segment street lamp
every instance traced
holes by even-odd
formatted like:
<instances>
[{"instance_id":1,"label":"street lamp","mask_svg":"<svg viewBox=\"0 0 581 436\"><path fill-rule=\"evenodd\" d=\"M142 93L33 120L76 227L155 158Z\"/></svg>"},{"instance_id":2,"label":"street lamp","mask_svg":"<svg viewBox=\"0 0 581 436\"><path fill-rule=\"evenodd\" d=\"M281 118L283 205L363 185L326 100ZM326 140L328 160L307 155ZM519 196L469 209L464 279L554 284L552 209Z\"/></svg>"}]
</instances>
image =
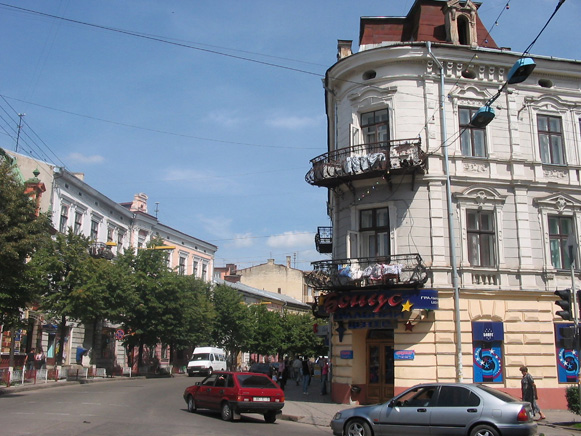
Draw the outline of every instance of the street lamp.
<instances>
[{"instance_id":1,"label":"street lamp","mask_svg":"<svg viewBox=\"0 0 581 436\"><path fill-rule=\"evenodd\" d=\"M527 57L518 60L509 71L506 82L504 83L495 96L488 100L485 105L476 112L470 121L470 125L477 128L484 128L495 118L495 112L491 105L501 94L508 84L516 84L525 81L536 67L535 61L531 58Z\"/></svg>"}]
</instances>

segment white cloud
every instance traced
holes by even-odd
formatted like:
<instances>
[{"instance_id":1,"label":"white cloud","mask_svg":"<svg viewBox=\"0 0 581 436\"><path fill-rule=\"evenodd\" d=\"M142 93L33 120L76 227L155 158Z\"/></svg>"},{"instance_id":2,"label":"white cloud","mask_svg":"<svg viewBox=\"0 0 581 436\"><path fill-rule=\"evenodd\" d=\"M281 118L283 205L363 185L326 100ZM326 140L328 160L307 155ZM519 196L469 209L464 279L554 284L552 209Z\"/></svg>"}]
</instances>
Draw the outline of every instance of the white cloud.
<instances>
[{"instance_id":1,"label":"white cloud","mask_svg":"<svg viewBox=\"0 0 581 436\"><path fill-rule=\"evenodd\" d=\"M239 126L243 124L245 120L230 111L214 111L207 113L203 120L205 122L211 123L219 125L223 127L235 127Z\"/></svg>"},{"instance_id":2,"label":"white cloud","mask_svg":"<svg viewBox=\"0 0 581 436\"><path fill-rule=\"evenodd\" d=\"M247 233L243 234L236 234L234 237L233 243L232 245L236 248L245 248L250 247L254 245L255 238L254 237L251 233Z\"/></svg>"},{"instance_id":3,"label":"white cloud","mask_svg":"<svg viewBox=\"0 0 581 436\"><path fill-rule=\"evenodd\" d=\"M314 234L311 232L306 232L291 231L278 235L270 236L267 240L266 244L270 247L275 248L286 248L297 249L300 247L311 247L314 243Z\"/></svg>"},{"instance_id":4,"label":"white cloud","mask_svg":"<svg viewBox=\"0 0 581 436\"><path fill-rule=\"evenodd\" d=\"M314 117L301 116L303 117L295 116L279 116L266 120L266 124L278 128L283 128L291 130L297 130L305 128L318 126L323 118L322 116L318 115Z\"/></svg>"},{"instance_id":5,"label":"white cloud","mask_svg":"<svg viewBox=\"0 0 581 436\"><path fill-rule=\"evenodd\" d=\"M67 160L72 161L84 164L99 164L105 161L104 157L99 155L95 155L89 156L78 153L74 152L76 153L71 153L69 154Z\"/></svg>"},{"instance_id":6,"label":"white cloud","mask_svg":"<svg viewBox=\"0 0 581 436\"><path fill-rule=\"evenodd\" d=\"M218 237L222 238L226 235L230 235L231 231L230 229L232 222L232 218L218 217L209 217L205 215L198 215L197 218L202 224L204 229L209 233Z\"/></svg>"},{"instance_id":7,"label":"white cloud","mask_svg":"<svg viewBox=\"0 0 581 436\"><path fill-rule=\"evenodd\" d=\"M195 189L206 192L210 191L214 192L224 190L232 191L233 183L225 177L219 176L210 171L201 171L193 169L171 168L166 170L161 180L168 182L188 182L191 189Z\"/></svg>"}]
</instances>

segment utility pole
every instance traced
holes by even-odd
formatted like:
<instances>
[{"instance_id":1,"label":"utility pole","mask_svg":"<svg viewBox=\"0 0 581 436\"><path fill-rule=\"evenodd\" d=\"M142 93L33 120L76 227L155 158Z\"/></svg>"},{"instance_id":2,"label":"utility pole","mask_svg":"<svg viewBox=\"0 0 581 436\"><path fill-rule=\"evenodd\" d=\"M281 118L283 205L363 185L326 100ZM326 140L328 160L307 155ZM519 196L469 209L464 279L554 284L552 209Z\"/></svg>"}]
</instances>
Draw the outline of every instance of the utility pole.
<instances>
[{"instance_id":1,"label":"utility pole","mask_svg":"<svg viewBox=\"0 0 581 436\"><path fill-rule=\"evenodd\" d=\"M19 116L19 120L17 132L17 136L15 150L16 154L18 151L19 141L20 133L22 126L22 118L27 114L23 113L19 113L18 116Z\"/></svg>"}]
</instances>

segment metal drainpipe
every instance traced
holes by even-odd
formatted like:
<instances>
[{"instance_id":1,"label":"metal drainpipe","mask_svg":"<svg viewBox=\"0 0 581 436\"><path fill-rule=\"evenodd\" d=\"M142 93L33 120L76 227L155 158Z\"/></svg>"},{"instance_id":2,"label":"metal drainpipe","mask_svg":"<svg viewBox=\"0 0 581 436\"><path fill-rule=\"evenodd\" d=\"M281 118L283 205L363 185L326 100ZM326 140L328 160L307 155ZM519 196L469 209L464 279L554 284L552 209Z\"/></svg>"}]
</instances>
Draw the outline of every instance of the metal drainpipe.
<instances>
[{"instance_id":1,"label":"metal drainpipe","mask_svg":"<svg viewBox=\"0 0 581 436\"><path fill-rule=\"evenodd\" d=\"M454 303L455 325L456 347L456 382L463 382L462 347L460 309L460 292L458 282L457 260L456 256L454 222L454 212L452 202L451 185L449 169L448 146L445 142L448 139L446 125L445 101L444 86L444 67L431 51L431 41L426 42L429 56L434 60L440 71L440 91L439 89L440 100L442 146L444 157L444 166L446 178L446 191L447 201L450 260L452 268L452 283L454 290Z\"/></svg>"}]
</instances>

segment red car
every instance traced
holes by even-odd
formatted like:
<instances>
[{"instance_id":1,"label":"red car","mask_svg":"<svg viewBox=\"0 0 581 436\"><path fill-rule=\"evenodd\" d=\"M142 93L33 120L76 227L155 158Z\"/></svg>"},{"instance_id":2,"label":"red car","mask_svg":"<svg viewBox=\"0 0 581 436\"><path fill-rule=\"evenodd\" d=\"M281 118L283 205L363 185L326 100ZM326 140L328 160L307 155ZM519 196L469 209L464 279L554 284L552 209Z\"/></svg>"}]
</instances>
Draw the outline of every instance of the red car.
<instances>
[{"instance_id":1,"label":"red car","mask_svg":"<svg viewBox=\"0 0 581 436\"><path fill-rule=\"evenodd\" d=\"M284 405L284 393L277 384L264 374L243 372L215 372L199 382L184 391L183 397L187 404L188 410L193 413L198 409L208 409L220 411L223 420L228 421L239 418L240 413L255 413L262 414L266 422L273 424Z\"/></svg>"}]
</instances>

